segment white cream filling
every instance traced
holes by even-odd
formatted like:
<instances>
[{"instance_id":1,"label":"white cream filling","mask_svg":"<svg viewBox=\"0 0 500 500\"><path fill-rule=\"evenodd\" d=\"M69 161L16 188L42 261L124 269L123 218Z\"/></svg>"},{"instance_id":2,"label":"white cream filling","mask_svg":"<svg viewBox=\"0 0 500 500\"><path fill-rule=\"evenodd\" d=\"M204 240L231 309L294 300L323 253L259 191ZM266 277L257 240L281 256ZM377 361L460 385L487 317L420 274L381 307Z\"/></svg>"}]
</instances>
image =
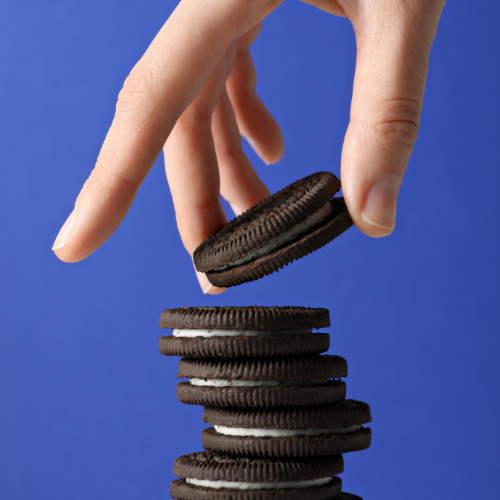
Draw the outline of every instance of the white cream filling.
<instances>
[{"instance_id":1,"label":"white cream filling","mask_svg":"<svg viewBox=\"0 0 500 500\"><path fill-rule=\"evenodd\" d=\"M319 223L332 213L332 208L329 201L316 212L312 214L289 230L263 246L229 264L216 269L214 271L221 271L226 269L243 265L265 255L269 254L276 249L281 247L297 239L300 235Z\"/></svg>"},{"instance_id":2,"label":"white cream filling","mask_svg":"<svg viewBox=\"0 0 500 500\"><path fill-rule=\"evenodd\" d=\"M280 437L303 436L315 436L327 434L347 434L361 429L361 425L357 425L346 427L318 428L314 429L268 429L236 428L214 425L215 430L219 433L230 436L255 437Z\"/></svg>"},{"instance_id":3,"label":"white cream filling","mask_svg":"<svg viewBox=\"0 0 500 500\"><path fill-rule=\"evenodd\" d=\"M203 480L191 478L186 478L186 483L198 486L219 489L223 488L245 490L267 490L290 489L299 489L316 487L324 485L328 483L332 480L332 477L327 477L313 480L292 482L261 482L257 483L224 481L219 481Z\"/></svg>"},{"instance_id":4,"label":"white cream filling","mask_svg":"<svg viewBox=\"0 0 500 500\"><path fill-rule=\"evenodd\" d=\"M248 336L252 337L268 335L299 335L312 333L312 329L301 329L279 330L229 330L215 329L211 330L207 329L173 329L173 337L183 337L187 338L202 337L208 338L213 337L231 337Z\"/></svg>"},{"instance_id":5,"label":"white cream filling","mask_svg":"<svg viewBox=\"0 0 500 500\"><path fill-rule=\"evenodd\" d=\"M198 378L190 378L190 384L195 386L210 387L280 387L303 386L311 386L327 384L330 380L329 379L323 380L287 380L283 381L279 380L237 380L211 379L207 380Z\"/></svg>"}]
</instances>

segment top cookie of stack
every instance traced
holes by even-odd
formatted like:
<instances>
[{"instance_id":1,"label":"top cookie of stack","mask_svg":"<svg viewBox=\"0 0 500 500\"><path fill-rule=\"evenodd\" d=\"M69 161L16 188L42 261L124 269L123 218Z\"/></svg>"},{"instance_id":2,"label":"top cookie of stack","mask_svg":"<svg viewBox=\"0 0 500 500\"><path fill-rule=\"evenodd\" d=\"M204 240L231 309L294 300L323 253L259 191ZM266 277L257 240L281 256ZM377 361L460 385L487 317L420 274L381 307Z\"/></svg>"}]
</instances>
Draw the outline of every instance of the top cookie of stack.
<instances>
[{"instance_id":1,"label":"top cookie of stack","mask_svg":"<svg viewBox=\"0 0 500 500\"><path fill-rule=\"evenodd\" d=\"M160 337L160 352L165 355L182 356L200 358L227 358L305 355L319 354L327 351L330 345L330 338L328 334L319 332L313 333L313 329L330 327L329 310L321 308L291 307L189 307L165 310L161 315L159 324L161 328L173 329L173 335Z\"/></svg>"}]
</instances>

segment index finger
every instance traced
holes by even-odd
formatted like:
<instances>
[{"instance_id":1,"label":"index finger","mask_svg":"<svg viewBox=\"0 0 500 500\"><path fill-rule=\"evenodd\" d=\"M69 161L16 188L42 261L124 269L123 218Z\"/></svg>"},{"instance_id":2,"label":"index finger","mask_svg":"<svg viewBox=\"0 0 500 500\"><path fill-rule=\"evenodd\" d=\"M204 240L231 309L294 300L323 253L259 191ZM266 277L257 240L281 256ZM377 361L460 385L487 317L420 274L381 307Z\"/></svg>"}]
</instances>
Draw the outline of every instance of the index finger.
<instances>
[{"instance_id":1,"label":"index finger","mask_svg":"<svg viewBox=\"0 0 500 500\"><path fill-rule=\"evenodd\" d=\"M100 153L95 167L82 189L76 201L74 210L63 226L52 248L62 261L75 262L87 257L108 239L128 212L137 191L159 154L176 121L200 90L231 42L247 31L280 4L284 0L183 0L162 28L144 55L127 78L118 99L115 116Z\"/></svg>"}]
</instances>

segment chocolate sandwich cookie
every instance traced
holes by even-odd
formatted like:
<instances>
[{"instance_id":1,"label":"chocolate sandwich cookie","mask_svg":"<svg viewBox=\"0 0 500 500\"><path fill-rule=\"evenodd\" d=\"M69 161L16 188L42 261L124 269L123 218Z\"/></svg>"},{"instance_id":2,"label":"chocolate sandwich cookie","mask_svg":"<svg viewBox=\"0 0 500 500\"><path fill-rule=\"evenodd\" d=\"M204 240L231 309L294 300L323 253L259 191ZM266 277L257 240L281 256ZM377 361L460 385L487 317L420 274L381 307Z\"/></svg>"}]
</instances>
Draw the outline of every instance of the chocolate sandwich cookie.
<instances>
[{"instance_id":1,"label":"chocolate sandwich cookie","mask_svg":"<svg viewBox=\"0 0 500 500\"><path fill-rule=\"evenodd\" d=\"M322 247L351 227L353 223L343 198L332 198L340 188L340 181L330 172L318 172L294 183L251 208L210 236L195 250L193 258L197 270L204 273L213 285L221 287L229 287L256 280L277 271L292 262Z\"/></svg>"},{"instance_id":2,"label":"chocolate sandwich cookie","mask_svg":"<svg viewBox=\"0 0 500 500\"><path fill-rule=\"evenodd\" d=\"M182 478L172 481L170 491L172 498L179 500L331 500L341 493L341 481L336 475L343 472L344 466L342 455L338 455L306 460L280 460L254 459L243 457L233 457L206 452L199 452L179 457L175 462L173 473Z\"/></svg>"},{"instance_id":3,"label":"chocolate sandwich cookie","mask_svg":"<svg viewBox=\"0 0 500 500\"><path fill-rule=\"evenodd\" d=\"M173 329L173 335L159 338L160 352L165 355L220 358L280 356L318 354L328 350L330 343L330 337L327 333L313 332L313 330L330 326L329 310L323 308L287 307L190 307L164 310L160 318L160 327Z\"/></svg>"},{"instance_id":4,"label":"chocolate sandwich cookie","mask_svg":"<svg viewBox=\"0 0 500 500\"><path fill-rule=\"evenodd\" d=\"M182 403L220 407L266 407L315 405L339 402L345 399L346 389L345 383L337 379L347 376L347 361L340 356L324 355L312 356L261 358L242 358L231 360L196 359L184 358L179 361L178 378L190 378L189 382L179 382L176 390L178 398Z\"/></svg>"},{"instance_id":5,"label":"chocolate sandwich cookie","mask_svg":"<svg viewBox=\"0 0 500 500\"><path fill-rule=\"evenodd\" d=\"M256 409L204 408L203 419L214 426L204 430L202 434L203 447L208 450L233 455L242 455L258 457L282 457L289 458L341 454L365 449L370 446L372 430L361 425L371 422L370 406L365 403L352 400L346 400L334 405Z\"/></svg>"}]
</instances>

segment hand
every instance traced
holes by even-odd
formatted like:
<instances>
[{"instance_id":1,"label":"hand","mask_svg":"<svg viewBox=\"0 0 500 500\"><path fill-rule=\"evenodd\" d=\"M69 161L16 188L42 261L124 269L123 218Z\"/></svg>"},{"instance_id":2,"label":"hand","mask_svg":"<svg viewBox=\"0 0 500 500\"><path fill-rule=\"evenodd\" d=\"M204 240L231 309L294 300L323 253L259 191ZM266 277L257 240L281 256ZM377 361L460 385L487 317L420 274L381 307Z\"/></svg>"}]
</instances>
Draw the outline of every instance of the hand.
<instances>
[{"instance_id":1,"label":"hand","mask_svg":"<svg viewBox=\"0 0 500 500\"><path fill-rule=\"evenodd\" d=\"M166 171L174 203L179 232L190 255L202 241L227 221L219 200L219 191L238 214L270 195L242 152L240 134L246 137L257 153L267 164L279 160L284 149L279 128L255 93L255 74L248 48L258 34L261 21L284 0L182 0L125 82L117 103L115 116L93 171L76 200L75 208L58 235L53 248L60 260L73 263L87 257L108 239L128 212L138 189L164 146ZM349 211L357 227L368 236L381 237L391 233L395 226L397 195L418 131L430 50L445 0L303 0L331 14L348 17L353 24L358 49L351 110L351 119L344 142L341 171L343 191ZM222 291L211 286L203 275L198 275L204 293L217 293Z\"/></svg>"}]
</instances>

